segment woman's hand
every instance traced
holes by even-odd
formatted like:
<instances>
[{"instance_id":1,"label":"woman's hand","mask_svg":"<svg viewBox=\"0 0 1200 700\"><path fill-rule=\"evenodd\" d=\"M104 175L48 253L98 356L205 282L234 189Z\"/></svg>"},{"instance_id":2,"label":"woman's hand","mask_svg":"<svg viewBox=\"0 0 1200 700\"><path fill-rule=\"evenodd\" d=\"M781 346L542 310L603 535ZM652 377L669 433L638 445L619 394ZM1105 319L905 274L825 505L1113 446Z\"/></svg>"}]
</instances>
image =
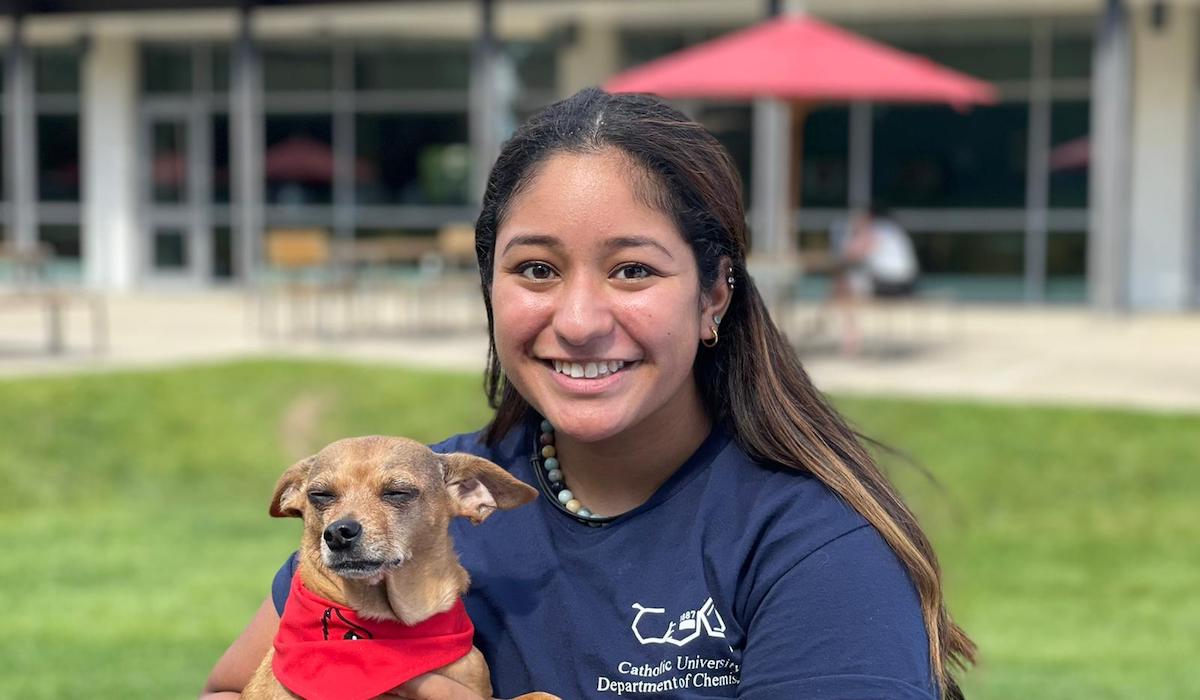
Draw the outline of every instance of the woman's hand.
<instances>
[{"instance_id":1,"label":"woman's hand","mask_svg":"<svg viewBox=\"0 0 1200 700\"><path fill-rule=\"evenodd\" d=\"M484 700L481 696L460 683L434 673L427 673L413 679L394 689L383 697L388 698L402 698L406 700Z\"/></svg>"}]
</instances>

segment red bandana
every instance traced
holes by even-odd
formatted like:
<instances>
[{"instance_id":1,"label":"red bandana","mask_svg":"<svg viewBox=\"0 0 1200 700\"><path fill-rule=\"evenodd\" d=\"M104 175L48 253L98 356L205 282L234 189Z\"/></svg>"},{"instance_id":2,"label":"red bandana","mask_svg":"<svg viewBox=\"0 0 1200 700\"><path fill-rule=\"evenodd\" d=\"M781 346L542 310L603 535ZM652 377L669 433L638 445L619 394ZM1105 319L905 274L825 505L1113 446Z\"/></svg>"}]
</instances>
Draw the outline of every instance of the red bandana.
<instances>
[{"instance_id":1,"label":"red bandana","mask_svg":"<svg viewBox=\"0 0 1200 700\"><path fill-rule=\"evenodd\" d=\"M317 596L307 589L296 573L274 642L273 670L276 677L287 689L307 699L367 700L389 691L419 675L442 667L465 656L472 648L474 629L460 598L450 609L411 627L397 621L364 620L350 609Z\"/></svg>"}]
</instances>

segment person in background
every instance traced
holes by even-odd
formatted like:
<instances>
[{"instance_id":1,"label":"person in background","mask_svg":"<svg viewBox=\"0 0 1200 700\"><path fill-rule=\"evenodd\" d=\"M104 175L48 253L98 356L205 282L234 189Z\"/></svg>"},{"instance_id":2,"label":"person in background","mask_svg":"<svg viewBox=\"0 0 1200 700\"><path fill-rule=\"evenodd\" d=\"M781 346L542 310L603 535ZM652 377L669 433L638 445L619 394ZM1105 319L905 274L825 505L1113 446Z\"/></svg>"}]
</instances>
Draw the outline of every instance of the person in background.
<instances>
[{"instance_id":1,"label":"person in background","mask_svg":"<svg viewBox=\"0 0 1200 700\"><path fill-rule=\"evenodd\" d=\"M876 203L851 219L843 234L834 238L836 257L832 290L832 301L842 312L842 353L848 355L857 354L861 348L861 331L857 316L862 300L873 298L894 298L910 296L915 292L919 273L919 265L911 239L906 231L890 216L882 205Z\"/></svg>"}]
</instances>

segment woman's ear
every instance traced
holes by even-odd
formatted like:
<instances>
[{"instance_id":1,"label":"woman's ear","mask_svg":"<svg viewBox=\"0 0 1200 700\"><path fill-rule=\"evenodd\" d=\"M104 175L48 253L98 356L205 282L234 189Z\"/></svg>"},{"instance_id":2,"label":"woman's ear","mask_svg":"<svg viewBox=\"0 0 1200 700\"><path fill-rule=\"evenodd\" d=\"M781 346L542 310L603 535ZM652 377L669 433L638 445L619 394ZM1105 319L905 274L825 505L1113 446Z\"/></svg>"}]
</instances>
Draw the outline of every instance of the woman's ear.
<instances>
[{"instance_id":1,"label":"woman's ear","mask_svg":"<svg viewBox=\"0 0 1200 700\"><path fill-rule=\"evenodd\" d=\"M732 262L728 256L723 256L719 259L717 276L711 288L703 292L701 298L702 305L700 315L700 340L711 342L714 337L712 327L719 327L731 302L736 284L729 281L733 278Z\"/></svg>"}]
</instances>

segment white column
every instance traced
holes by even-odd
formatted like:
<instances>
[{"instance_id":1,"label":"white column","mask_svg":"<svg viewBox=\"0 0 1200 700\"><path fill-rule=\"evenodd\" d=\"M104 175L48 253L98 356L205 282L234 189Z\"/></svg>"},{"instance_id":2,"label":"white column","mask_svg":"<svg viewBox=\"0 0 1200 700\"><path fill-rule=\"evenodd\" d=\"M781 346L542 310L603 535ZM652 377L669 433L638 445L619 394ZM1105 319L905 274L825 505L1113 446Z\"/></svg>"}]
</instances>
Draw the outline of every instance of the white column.
<instances>
[{"instance_id":1,"label":"white column","mask_svg":"<svg viewBox=\"0 0 1200 700\"><path fill-rule=\"evenodd\" d=\"M496 0L476 0L478 4L478 32L472 49L469 100L469 122L472 159L472 189L474 200L481 202L491 168L500 152L504 128L511 120L506 114L511 111L504 96L505 87L499 83L505 79L505 59L498 44L495 29Z\"/></svg>"},{"instance_id":2,"label":"white column","mask_svg":"<svg viewBox=\"0 0 1200 700\"><path fill-rule=\"evenodd\" d=\"M137 45L131 36L93 36L83 67L82 188L82 250L85 282L89 287L114 290L130 289L135 285L139 266L138 175L137 102L138 84Z\"/></svg>"},{"instance_id":3,"label":"white column","mask_svg":"<svg viewBox=\"0 0 1200 700\"><path fill-rule=\"evenodd\" d=\"M565 98L586 87L600 85L619 71L620 53L619 38L616 28L610 23L590 17L579 21L574 38L560 53L557 89L560 97Z\"/></svg>"},{"instance_id":4,"label":"white column","mask_svg":"<svg viewBox=\"0 0 1200 700\"><path fill-rule=\"evenodd\" d=\"M791 106L782 101L774 99L758 99L753 104L752 205L750 213L751 231L748 261L749 270L769 310L777 313L786 288L799 272L795 269L792 199L789 189L792 168L799 168L801 164L791 162L792 147Z\"/></svg>"},{"instance_id":5,"label":"white column","mask_svg":"<svg viewBox=\"0 0 1200 700\"><path fill-rule=\"evenodd\" d=\"M4 109L5 184L9 208L9 243L20 249L31 249L38 241L36 128L32 57L25 40L25 17L13 14L7 51Z\"/></svg>"},{"instance_id":6,"label":"white column","mask_svg":"<svg viewBox=\"0 0 1200 700\"><path fill-rule=\"evenodd\" d=\"M233 198L235 216L234 273L244 283L251 283L261 259L264 239L264 123L262 104L262 80L260 58L255 41L253 3L244 3L239 11L238 35L233 47L230 121L232 142Z\"/></svg>"},{"instance_id":7,"label":"white column","mask_svg":"<svg viewBox=\"0 0 1200 700\"><path fill-rule=\"evenodd\" d=\"M1196 223L1193 199L1196 189L1196 168L1195 156L1198 42L1196 7L1172 2L1160 27L1153 26L1148 8L1135 9L1132 23L1134 38L1134 67L1131 200L1132 219L1129 270L1130 306L1135 309L1178 310L1188 305L1193 287L1192 248Z\"/></svg>"},{"instance_id":8,"label":"white column","mask_svg":"<svg viewBox=\"0 0 1200 700\"><path fill-rule=\"evenodd\" d=\"M1131 166L1131 128L1132 58L1130 18L1122 0L1109 0L1098 19L1093 61L1091 117L1091 172L1089 192L1088 278L1090 299L1096 308L1109 311L1124 310L1128 305Z\"/></svg>"},{"instance_id":9,"label":"white column","mask_svg":"<svg viewBox=\"0 0 1200 700\"><path fill-rule=\"evenodd\" d=\"M800 166L790 162L792 150L791 143L790 108L788 104L776 99L759 99L753 103L752 162L752 253L766 257L775 257L789 250L789 240L791 229L791 200L788 190L791 168Z\"/></svg>"}]
</instances>

